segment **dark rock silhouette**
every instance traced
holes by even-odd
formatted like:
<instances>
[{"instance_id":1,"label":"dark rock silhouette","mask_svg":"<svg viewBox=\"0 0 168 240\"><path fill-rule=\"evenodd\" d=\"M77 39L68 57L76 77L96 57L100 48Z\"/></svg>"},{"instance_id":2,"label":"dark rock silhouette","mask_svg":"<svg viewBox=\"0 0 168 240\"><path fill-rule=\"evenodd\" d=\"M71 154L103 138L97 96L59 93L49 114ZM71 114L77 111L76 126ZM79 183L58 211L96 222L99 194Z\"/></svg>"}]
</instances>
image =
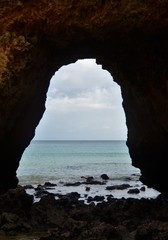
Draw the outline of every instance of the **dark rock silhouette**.
<instances>
[{"instance_id":1,"label":"dark rock silhouette","mask_svg":"<svg viewBox=\"0 0 168 240\"><path fill-rule=\"evenodd\" d=\"M78 59L87 58L96 58L97 63L110 72L114 80L120 85L121 89L128 133L127 143L132 161L132 165L142 170L140 180L146 185L166 194L168 193L168 179L167 168L168 150L168 89L167 85L168 73L167 63L168 59L168 37L167 4L166 0L150 2L133 0L119 1L102 1L98 0L90 1L68 1L54 0L48 1L40 0L36 3L32 0L24 2L13 0L0 2L0 91L0 160L0 193L5 193L8 189L17 187L18 181L16 173L23 152L35 135L35 130L45 110L46 95L51 77L61 66L72 63Z\"/></svg>"}]
</instances>

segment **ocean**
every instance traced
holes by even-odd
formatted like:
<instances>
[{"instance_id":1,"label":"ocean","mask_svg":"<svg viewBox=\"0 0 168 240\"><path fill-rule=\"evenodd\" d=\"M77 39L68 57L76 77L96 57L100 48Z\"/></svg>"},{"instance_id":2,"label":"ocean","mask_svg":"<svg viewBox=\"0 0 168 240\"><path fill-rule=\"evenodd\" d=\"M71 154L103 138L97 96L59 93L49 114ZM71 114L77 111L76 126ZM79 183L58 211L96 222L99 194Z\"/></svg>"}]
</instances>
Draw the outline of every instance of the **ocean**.
<instances>
[{"instance_id":1,"label":"ocean","mask_svg":"<svg viewBox=\"0 0 168 240\"><path fill-rule=\"evenodd\" d=\"M80 195L80 200L84 200L87 205L89 197L102 196L111 196L115 198L143 198L155 198L159 193L152 188L148 188L139 181L140 171L131 165L131 161L125 141L32 141L25 151L20 162L20 165L17 171L17 175L19 179L19 184L23 186L28 185L33 185L34 189L28 188L26 191L30 194L34 195L34 201L38 201L40 199L35 196L36 191L35 190L38 185L42 185L46 182L56 183L56 187L46 190L55 194L64 195L73 192L78 192ZM108 174L109 179L105 181L105 185L94 184L87 185L90 189L90 191L86 191L86 184L82 184L77 186L66 186L66 183L70 183L83 182L88 177L92 177L96 180L101 182L104 181L101 177L102 174ZM0 235L0 240L35 240L39 239L39 234L32 233L33 235L27 233L15 236L10 236ZM130 188L122 190L106 190L107 186L121 185L122 184L129 184ZM140 189L145 186L145 192L140 190L138 194L128 194L128 189ZM107 197L103 200L106 201Z\"/></svg>"},{"instance_id":2,"label":"ocean","mask_svg":"<svg viewBox=\"0 0 168 240\"><path fill-rule=\"evenodd\" d=\"M17 174L19 180L19 184L23 186L32 184L31 185L35 186L49 182L57 184L57 186L52 192L65 194L69 192L76 191L80 193L81 195L86 193L84 185L73 187L66 187L65 184L68 183L82 182L84 178L92 177L97 181L102 181L101 175L106 173L109 178L105 186L118 185L125 183L130 184L131 188L135 187L140 189L143 185L139 180L140 170L132 166L131 161L125 141L32 141L25 151L21 159ZM91 196L100 195L106 195L110 192L106 190L104 185L92 185L90 193ZM158 195L158 192L145 186L146 190L135 195L131 196L132 197L154 197ZM129 190L113 190L112 194L117 198L126 197L130 197L130 195L126 192Z\"/></svg>"}]
</instances>

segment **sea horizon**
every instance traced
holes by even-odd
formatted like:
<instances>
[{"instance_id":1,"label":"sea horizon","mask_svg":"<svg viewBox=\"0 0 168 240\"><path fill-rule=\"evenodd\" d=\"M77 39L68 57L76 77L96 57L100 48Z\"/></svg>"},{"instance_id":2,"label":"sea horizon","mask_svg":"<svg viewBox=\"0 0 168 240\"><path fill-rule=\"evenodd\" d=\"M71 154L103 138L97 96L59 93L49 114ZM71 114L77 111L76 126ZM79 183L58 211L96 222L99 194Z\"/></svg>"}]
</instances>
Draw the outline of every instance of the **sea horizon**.
<instances>
[{"instance_id":1,"label":"sea horizon","mask_svg":"<svg viewBox=\"0 0 168 240\"><path fill-rule=\"evenodd\" d=\"M29 147L25 151L22 157L17 173L20 185L32 185L36 187L45 183L46 182L50 182L58 185L54 191L64 194L70 191L78 191L80 194L85 193L85 187L81 185L77 187L66 187L67 184L81 183L85 179L91 177L96 181L102 182L101 175L105 173L108 177L107 185L113 185L130 184L130 187L142 187L143 185L139 180L140 174L140 170L132 165L131 160L125 140L52 140L38 140L36 139L31 142ZM102 195L110 193L105 190L105 186L97 184L99 185L92 185L90 193L92 195L98 194ZM127 190L115 191L115 197L128 197ZM139 194L133 197L138 197L145 196L147 192ZM153 192L152 189L148 189L149 196L153 196Z\"/></svg>"},{"instance_id":2,"label":"sea horizon","mask_svg":"<svg viewBox=\"0 0 168 240\"><path fill-rule=\"evenodd\" d=\"M125 142L128 140L116 139L118 140L112 139L32 139L32 141L125 141Z\"/></svg>"}]
</instances>

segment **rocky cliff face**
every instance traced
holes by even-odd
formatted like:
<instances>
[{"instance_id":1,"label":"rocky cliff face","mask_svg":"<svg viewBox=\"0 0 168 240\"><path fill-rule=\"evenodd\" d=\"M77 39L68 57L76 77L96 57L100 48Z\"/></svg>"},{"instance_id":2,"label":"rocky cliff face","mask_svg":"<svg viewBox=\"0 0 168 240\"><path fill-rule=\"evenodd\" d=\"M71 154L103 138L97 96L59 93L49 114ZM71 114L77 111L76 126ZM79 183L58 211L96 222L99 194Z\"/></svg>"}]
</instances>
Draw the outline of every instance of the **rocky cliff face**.
<instances>
[{"instance_id":1,"label":"rocky cliff face","mask_svg":"<svg viewBox=\"0 0 168 240\"><path fill-rule=\"evenodd\" d=\"M16 187L17 183L16 171L23 152L34 136L36 128L45 110L46 95L51 77L62 66L74 62L80 58L96 58L97 63L103 64L103 68L109 71L115 80L121 87L128 131L127 143L133 165L141 169L141 181L146 184L164 193L168 193L168 176L167 171L168 150L168 79L168 20L167 13L168 9L166 0L154 1L122 0L118 1L96 0L91 1L61 0L42 0L36 1L30 0L26 1L20 0L1 0L0 5L0 112L0 193L4 192L8 189Z\"/></svg>"}]
</instances>

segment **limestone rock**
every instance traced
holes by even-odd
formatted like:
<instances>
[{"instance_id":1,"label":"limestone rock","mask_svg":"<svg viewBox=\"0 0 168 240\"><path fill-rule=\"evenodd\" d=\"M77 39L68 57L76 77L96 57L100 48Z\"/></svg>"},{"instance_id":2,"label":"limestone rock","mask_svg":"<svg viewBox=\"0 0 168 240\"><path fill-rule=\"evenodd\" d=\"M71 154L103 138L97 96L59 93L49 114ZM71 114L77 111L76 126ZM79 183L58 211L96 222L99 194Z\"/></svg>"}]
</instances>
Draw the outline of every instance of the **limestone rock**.
<instances>
[{"instance_id":1,"label":"limestone rock","mask_svg":"<svg viewBox=\"0 0 168 240\"><path fill-rule=\"evenodd\" d=\"M0 165L0 194L18 185L16 173L23 152L35 135L35 129L43 115L45 108L46 95L51 77L62 66L74 62L80 58L96 58L97 63L110 72L114 79L121 87L128 134L127 142L133 166L141 169L141 179L143 183L164 193L168 193L168 176L167 172L168 146L168 56L168 22L167 13L168 9L166 0L158 1L139 1L135 0L107 1L100 0L86 1L39 0L39 1L6 0L0 2L0 112Z\"/></svg>"}]
</instances>

